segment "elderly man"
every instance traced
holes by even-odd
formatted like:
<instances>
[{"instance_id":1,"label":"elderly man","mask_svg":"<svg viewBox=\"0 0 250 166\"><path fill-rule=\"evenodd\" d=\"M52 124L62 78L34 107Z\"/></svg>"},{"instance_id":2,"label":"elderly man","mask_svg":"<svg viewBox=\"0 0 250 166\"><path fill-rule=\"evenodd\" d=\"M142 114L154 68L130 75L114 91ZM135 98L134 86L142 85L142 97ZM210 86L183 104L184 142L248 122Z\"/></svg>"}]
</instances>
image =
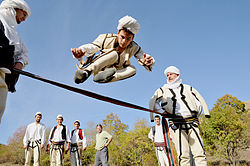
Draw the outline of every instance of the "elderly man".
<instances>
[{"instance_id":1,"label":"elderly man","mask_svg":"<svg viewBox=\"0 0 250 166\"><path fill-rule=\"evenodd\" d=\"M64 151L64 145L66 142L66 150L65 148L66 154L69 149L70 141L70 137L68 127L62 124L63 120L63 116L59 114L57 117L56 122L57 120L57 126L53 127L50 132L49 137L49 143L47 147L47 154L50 150L50 158L51 162L50 166L61 166L63 165Z\"/></svg>"},{"instance_id":2,"label":"elderly man","mask_svg":"<svg viewBox=\"0 0 250 166\"><path fill-rule=\"evenodd\" d=\"M42 114L41 112L37 112L35 115L35 122L32 123L27 126L24 138L23 137L23 141L25 152L25 166L29 166L30 164L31 159L32 155L32 151L34 153L33 158L34 156L34 166L39 166L40 160L41 149L43 149L45 142L45 134L46 128L45 130L45 125L41 123L40 122L42 118Z\"/></svg>"},{"instance_id":3,"label":"elderly man","mask_svg":"<svg viewBox=\"0 0 250 166\"><path fill-rule=\"evenodd\" d=\"M1 118L4 112L5 107L6 103L8 89L11 92L15 92L15 85L19 76L15 73L11 73L11 69L14 68L21 70L28 64L28 58L27 56L28 52L17 31L16 32L17 25L26 20L31 14L30 9L26 2L22 0L4 0L0 6L0 121L1 123Z\"/></svg>"},{"instance_id":4,"label":"elderly man","mask_svg":"<svg viewBox=\"0 0 250 166\"><path fill-rule=\"evenodd\" d=\"M74 125L75 129L71 131L71 135L70 140L71 138L70 150L70 154L71 166L80 166L82 165L81 161L82 155L82 151L86 150L87 144L85 135L83 129L80 128L80 121L78 120L77 119L74 123Z\"/></svg>"},{"instance_id":5,"label":"elderly man","mask_svg":"<svg viewBox=\"0 0 250 166\"><path fill-rule=\"evenodd\" d=\"M119 20L118 27L118 34L101 34L93 43L83 45L78 48L72 48L71 50L75 58L79 60L80 64L81 64L79 70L76 71L74 79L77 84L84 82L91 74L94 74L94 81L100 83L105 83L112 82L129 78L136 74L136 68L130 64L130 59L133 55L137 59L140 65L144 66L147 70L151 71L154 61L153 57L145 53L138 44L133 41L135 35L138 33L140 26L137 21L133 18L129 16L125 16ZM93 59L94 54L98 52L99 50L101 53ZM83 56L87 57L86 62L83 62Z\"/></svg>"},{"instance_id":6,"label":"elderly man","mask_svg":"<svg viewBox=\"0 0 250 166\"><path fill-rule=\"evenodd\" d=\"M149 134L148 133L148 138L149 138L154 142L155 146L156 155L158 160L158 165L161 166L171 166L171 163L169 159L169 148L165 146L164 135L163 131L164 129L160 121L161 119L159 115L156 115L154 119L156 125L151 128Z\"/></svg>"},{"instance_id":7,"label":"elderly man","mask_svg":"<svg viewBox=\"0 0 250 166\"><path fill-rule=\"evenodd\" d=\"M205 102L201 95L192 87L183 83L180 77L180 73L179 69L173 66L169 66L164 72L167 78L167 84L157 90L151 99L149 105L150 109L156 110L162 114L171 115L171 117L169 120L170 127L170 132L173 137L173 141L178 155L179 165L184 166L190 165L190 150L191 150L196 166L206 166L207 162L202 140L200 133L198 117L199 117L203 109L206 117L210 117L209 111Z\"/></svg>"}]
</instances>

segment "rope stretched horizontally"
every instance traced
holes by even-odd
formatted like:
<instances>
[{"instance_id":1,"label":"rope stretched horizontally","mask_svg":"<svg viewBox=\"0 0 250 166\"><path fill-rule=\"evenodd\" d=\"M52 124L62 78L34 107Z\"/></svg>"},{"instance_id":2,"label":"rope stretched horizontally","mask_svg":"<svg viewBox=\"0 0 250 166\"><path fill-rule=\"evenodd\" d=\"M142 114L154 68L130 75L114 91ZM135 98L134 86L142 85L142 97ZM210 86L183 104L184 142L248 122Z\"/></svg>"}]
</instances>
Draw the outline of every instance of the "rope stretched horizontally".
<instances>
[{"instance_id":1,"label":"rope stretched horizontally","mask_svg":"<svg viewBox=\"0 0 250 166\"><path fill-rule=\"evenodd\" d=\"M29 72L24 71L16 69L13 69L13 71L18 73L22 75L28 76L28 77L32 78L48 83L68 90L71 91L87 96L93 98L103 101L104 101L118 105L126 107L131 108L148 112L156 113L157 114L161 114L157 112L156 111L145 108L137 105L126 102L120 100L105 96L95 93L85 90L74 87L64 84L58 82L43 78L41 76L33 74ZM166 115L163 116L166 117Z\"/></svg>"}]
</instances>

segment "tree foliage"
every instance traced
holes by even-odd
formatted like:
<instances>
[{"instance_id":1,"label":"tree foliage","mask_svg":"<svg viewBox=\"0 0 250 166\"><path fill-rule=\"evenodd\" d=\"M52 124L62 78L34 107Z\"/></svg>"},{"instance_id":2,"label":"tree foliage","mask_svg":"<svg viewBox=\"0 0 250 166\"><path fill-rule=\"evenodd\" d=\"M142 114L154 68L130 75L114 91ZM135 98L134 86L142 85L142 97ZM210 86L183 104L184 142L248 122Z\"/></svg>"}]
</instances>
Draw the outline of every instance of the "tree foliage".
<instances>
[{"instance_id":1,"label":"tree foliage","mask_svg":"<svg viewBox=\"0 0 250 166\"><path fill-rule=\"evenodd\" d=\"M116 136L122 134L122 133L127 131L128 127L129 126L125 124L121 122L121 121L117 115L117 114L110 113L110 114L106 116L106 120L105 118L102 123L103 123L103 127L104 127L106 131L112 135Z\"/></svg>"},{"instance_id":2,"label":"tree foliage","mask_svg":"<svg viewBox=\"0 0 250 166\"><path fill-rule=\"evenodd\" d=\"M229 106L233 108L234 108L234 110L238 113L244 112L245 110L245 106L244 102L240 101L237 97L233 97L232 95L227 94L217 100L216 104L214 105L214 109L222 109Z\"/></svg>"},{"instance_id":3,"label":"tree foliage","mask_svg":"<svg viewBox=\"0 0 250 166\"><path fill-rule=\"evenodd\" d=\"M244 103L238 100L237 98L230 95L226 95L218 99L212 110L210 111L211 117L210 119L203 118L201 122L201 126L203 130L203 137L206 150L213 156L223 157L228 160L231 164L235 164L236 158L237 160L239 150L247 148L246 142L250 138L246 136L246 132L247 127L246 122L244 118L246 115Z\"/></svg>"}]
</instances>

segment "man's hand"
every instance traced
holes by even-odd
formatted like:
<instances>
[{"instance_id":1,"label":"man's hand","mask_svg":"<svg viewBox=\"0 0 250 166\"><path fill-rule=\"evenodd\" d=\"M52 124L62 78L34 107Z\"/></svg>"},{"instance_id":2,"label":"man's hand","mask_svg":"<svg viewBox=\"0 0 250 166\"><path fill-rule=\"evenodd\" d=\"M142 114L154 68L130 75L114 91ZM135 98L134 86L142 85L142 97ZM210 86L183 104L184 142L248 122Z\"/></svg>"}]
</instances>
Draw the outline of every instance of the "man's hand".
<instances>
[{"instance_id":1,"label":"man's hand","mask_svg":"<svg viewBox=\"0 0 250 166\"><path fill-rule=\"evenodd\" d=\"M144 53L144 64L147 66L152 66L154 62L154 61L153 57Z\"/></svg>"},{"instance_id":2,"label":"man's hand","mask_svg":"<svg viewBox=\"0 0 250 166\"><path fill-rule=\"evenodd\" d=\"M85 151L86 149L86 147L83 147L82 150Z\"/></svg>"},{"instance_id":3,"label":"man's hand","mask_svg":"<svg viewBox=\"0 0 250 166\"><path fill-rule=\"evenodd\" d=\"M71 48L71 50L75 58L82 58L80 57L84 56L85 52L84 52L79 48Z\"/></svg>"},{"instance_id":4,"label":"man's hand","mask_svg":"<svg viewBox=\"0 0 250 166\"><path fill-rule=\"evenodd\" d=\"M23 64L19 62L15 63L13 67L16 69L21 70L23 69Z\"/></svg>"},{"instance_id":5,"label":"man's hand","mask_svg":"<svg viewBox=\"0 0 250 166\"><path fill-rule=\"evenodd\" d=\"M28 145L24 145L24 149L27 149L28 147Z\"/></svg>"},{"instance_id":6,"label":"man's hand","mask_svg":"<svg viewBox=\"0 0 250 166\"><path fill-rule=\"evenodd\" d=\"M44 144L41 144L41 149L45 148L44 147Z\"/></svg>"}]
</instances>

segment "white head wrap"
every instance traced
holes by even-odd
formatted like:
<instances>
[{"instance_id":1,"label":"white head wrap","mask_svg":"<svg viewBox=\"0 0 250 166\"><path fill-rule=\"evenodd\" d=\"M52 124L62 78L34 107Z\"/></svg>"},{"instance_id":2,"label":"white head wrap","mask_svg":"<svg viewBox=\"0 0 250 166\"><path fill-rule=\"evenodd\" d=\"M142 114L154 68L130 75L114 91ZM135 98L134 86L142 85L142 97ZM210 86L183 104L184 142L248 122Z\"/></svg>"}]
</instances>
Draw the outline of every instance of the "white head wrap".
<instances>
[{"instance_id":1,"label":"white head wrap","mask_svg":"<svg viewBox=\"0 0 250 166\"><path fill-rule=\"evenodd\" d=\"M26 13L27 11L28 16L26 17L29 17L31 13L30 9L27 3L23 0L5 0L1 3L0 8L0 9L5 8L5 9L10 8L16 8L24 10Z\"/></svg>"},{"instance_id":2,"label":"white head wrap","mask_svg":"<svg viewBox=\"0 0 250 166\"><path fill-rule=\"evenodd\" d=\"M38 115L42 115L42 113L40 112L36 112L35 116Z\"/></svg>"},{"instance_id":3,"label":"white head wrap","mask_svg":"<svg viewBox=\"0 0 250 166\"><path fill-rule=\"evenodd\" d=\"M15 47L14 58L16 57L18 58L13 60L18 61L20 61L24 64L22 65L27 65L28 61L28 51L26 47L21 38L16 30L18 23L17 25L16 17L16 13L15 8L21 9L27 12L28 16L27 17L31 14L30 9L26 2L23 0L5 0L1 3L0 8L0 21L1 21L3 25L5 30L4 32L6 37L8 38L9 42L10 45L14 45Z\"/></svg>"},{"instance_id":4,"label":"white head wrap","mask_svg":"<svg viewBox=\"0 0 250 166\"><path fill-rule=\"evenodd\" d=\"M175 88L179 87L182 82L182 79L180 79L180 71L177 67L173 66L170 66L166 68L164 72L164 73L166 76L167 78L167 73L172 73L179 74L179 75L173 82L169 82L167 79L167 84L165 84L166 88L174 89Z\"/></svg>"},{"instance_id":5,"label":"white head wrap","mask_svg":"<svg viewBox=\"0 0 250 166\"><path fill-rule=\"evenodd\" d=\"M140 28L140 24L138 23L136 19L135 19L130 16L125 16L119 20L118 27L117 26L118 31L124 28L125 28L133 33L134 35L137 34Z\"/></svg>"},{"instance_id":6,"label":"white head wrap","mask_svg":"<svg viewBox=\"0 0 250 166\"><path fill-rule=\"evenodd\" d=\"M180 75L180 71L177 67L173 66L170 66L166 68L164 72L164 73L167 77L167 74L168 72L178 74Z\"/></svg>"},{"instance_id":7,"label":"white head wrap","mask_svg":"<svg viewBox=\"0 0 250 166\"><path fill-rule=\"evenodd\" d=\"M63 117L60 113L57 117L57 119L62 118L63 120Z\"/></svg>"}]
</instances>

